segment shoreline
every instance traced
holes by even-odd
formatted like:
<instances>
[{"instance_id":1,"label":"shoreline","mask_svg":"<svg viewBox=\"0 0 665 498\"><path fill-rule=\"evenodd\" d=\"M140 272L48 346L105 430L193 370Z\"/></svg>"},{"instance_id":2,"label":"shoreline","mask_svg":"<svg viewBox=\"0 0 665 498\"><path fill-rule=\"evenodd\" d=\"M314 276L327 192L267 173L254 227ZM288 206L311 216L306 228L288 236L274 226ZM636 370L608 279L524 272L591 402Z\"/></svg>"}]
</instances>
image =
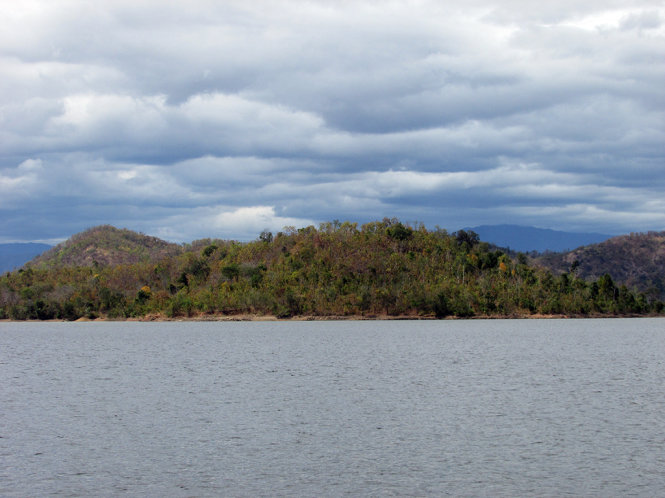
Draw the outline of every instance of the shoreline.
<instances>
[{"instance_id":1,"label":"shoreline","mask_svg":"<svg viewBox=\"0 0 665 498\"><path fill-rule=\"evenodd\" d=\"M531 320L554 319L560 320L571 319L596 319L605 318L609 319L632 318L665 318L664 314L622 314L618 315L600 314L587 314L583 315L567 314L536 314L494 315L478 315L465 317L451 316L444 317L409 315L388 315L384 314L372 315L301 315L284 318L280 318L274 315L248 314L227 315L223 314L201 314L190 316L169 317L161 314L151 314L140 317L120 318L112 318L104 316L95 318L82 317L75 320L54 319L46 320L22 320L0 319L0 323L38 323L61 322L65 323L88 322L245 322L249 321L262 322L331 321L430 321L475 320Z\"/></svg>"}]
</instances>

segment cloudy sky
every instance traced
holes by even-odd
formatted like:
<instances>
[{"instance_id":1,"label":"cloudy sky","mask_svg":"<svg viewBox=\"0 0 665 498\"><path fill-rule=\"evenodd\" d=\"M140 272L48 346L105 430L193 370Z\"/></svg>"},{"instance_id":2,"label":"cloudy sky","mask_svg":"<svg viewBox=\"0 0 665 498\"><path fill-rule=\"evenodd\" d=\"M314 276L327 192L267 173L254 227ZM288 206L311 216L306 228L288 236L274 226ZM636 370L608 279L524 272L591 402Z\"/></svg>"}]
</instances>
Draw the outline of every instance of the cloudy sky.
<instances>
[{"instance_id":1,"label":"cloudy sky","mask_svg":"<svg viewBox=\"0 0 665 498\"><path fill-rule=\"evenodd\" d=\"M85 228L107 223L180 242L208 236L252 240L265 228L298 227L336 219L365 222L389 216L454 230L467 226L510 223L573 231L593 231L614 234L665 228L665 0L602 0L328 1L288 1L0 0L0 242L62 239Z\"/></svg>"}]
</instances>

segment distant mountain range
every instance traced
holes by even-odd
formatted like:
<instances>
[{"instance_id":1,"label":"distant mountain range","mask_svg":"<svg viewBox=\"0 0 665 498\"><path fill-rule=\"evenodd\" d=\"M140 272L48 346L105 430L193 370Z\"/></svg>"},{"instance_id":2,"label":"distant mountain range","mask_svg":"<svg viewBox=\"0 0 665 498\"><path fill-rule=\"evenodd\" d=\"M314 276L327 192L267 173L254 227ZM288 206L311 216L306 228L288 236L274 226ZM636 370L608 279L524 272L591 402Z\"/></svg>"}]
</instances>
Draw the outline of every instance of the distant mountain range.
<instances>
[{"instance_id":1,"label":"distant mountain range","mask_svg":"<svg viewBox=\"0 0 665 498\"><path fill-rule=\"evenodd\" d=\"M612 237L611 235L596 233L581 233L560 231L524 226L506 224L489 226L485 225L465 229L471 230L479 235L480 240L491 243L500 247L508 248L514 251L527 252L535 251L540 252L550 251L555 252L567 251L583 246L602 242Z\"/></svg>"},{"instance_id":2,"label":"distant mountain range","mask_svg":"<svg viewBox=\"0 0 665 498\"><path fill-rule=\"evenodd\" d=\"M0 244L0 272L7 272L21 267L27 262L51 248L51 245L36 243L7 243L5 244Z\"/></svg>"}]
</instances>

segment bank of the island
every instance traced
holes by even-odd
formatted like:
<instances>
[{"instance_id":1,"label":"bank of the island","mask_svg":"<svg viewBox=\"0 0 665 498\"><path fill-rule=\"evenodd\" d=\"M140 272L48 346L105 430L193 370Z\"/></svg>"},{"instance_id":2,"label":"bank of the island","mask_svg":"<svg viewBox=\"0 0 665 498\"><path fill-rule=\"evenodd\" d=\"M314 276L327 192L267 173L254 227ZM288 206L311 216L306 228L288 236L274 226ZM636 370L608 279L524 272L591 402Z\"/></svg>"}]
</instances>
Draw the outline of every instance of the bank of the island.
<instances>
[{"instance_id":1,"label":"bank of the island","mask_svg":"<svg viewBox=\"0 0 665 498\"><path fill-rule=\"evenodd\" d=\"M255 241L247 243L207 239L180 246L114 227L99 227L79 234L17 271L0 276L0 319L23 320L131 319L135 320L356 319L525 318L550 317L649 316L662 314L664 306L658 289L641 290L616 283L608 273L592 280L579 277L579 262L558 274L538 265L531 256L500 249L479 240L473 232L432 230L388 219L359 226L352 223L331 223L273 234L265 232Z\"/></svg>"}]
</instances>

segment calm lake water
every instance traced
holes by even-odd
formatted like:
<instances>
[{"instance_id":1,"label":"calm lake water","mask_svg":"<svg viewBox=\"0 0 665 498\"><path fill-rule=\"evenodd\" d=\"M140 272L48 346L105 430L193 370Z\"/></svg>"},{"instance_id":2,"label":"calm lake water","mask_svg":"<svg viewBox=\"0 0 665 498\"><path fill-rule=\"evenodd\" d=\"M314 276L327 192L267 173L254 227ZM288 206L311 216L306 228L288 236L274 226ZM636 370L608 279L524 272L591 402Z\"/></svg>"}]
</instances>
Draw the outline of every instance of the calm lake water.
<instances>
[{"instance_id":1,"label":"calm lake water","mask_svg":"<svg viewBox=\"0 0 665 498\"><path fill-rule=\"evenodd\" d=\"M0 323L0 496L64 495L69 496L273 496L508 495L661 496L665 493L665 320L659 319L570 320L168 323Z\"/></svg>"}]
</instances>

